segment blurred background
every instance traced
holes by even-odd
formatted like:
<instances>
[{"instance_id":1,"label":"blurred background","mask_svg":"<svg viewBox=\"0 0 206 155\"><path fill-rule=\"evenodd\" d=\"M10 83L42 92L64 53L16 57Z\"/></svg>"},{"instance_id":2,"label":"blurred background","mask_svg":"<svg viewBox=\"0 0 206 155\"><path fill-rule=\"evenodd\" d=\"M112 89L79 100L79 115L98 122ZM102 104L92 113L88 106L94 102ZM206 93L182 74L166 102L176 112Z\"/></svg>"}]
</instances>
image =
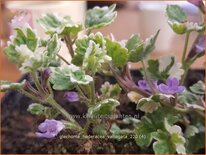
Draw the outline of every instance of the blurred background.
<instances>
[{"instance_id":1,"label":"blurred background","mask_svg":"<svg viewBox=\"0 0 206 155\"><path fill-rule=\"evenodd\" d=\"M202 19L198 15L198 8L185 1L116 1L97 1L99 2L91 1L90 2L84 1L53 1L49 2L45 1L6 1L1 3L2 19L1 23L3 27L0 32L1 36L1 42L0 63L1 69L0 80L17 81L21 76L16 67L16 66L8 62L2 51L3 47L5 47L10 35L13 33L10 22L14 16L18 14L23 12L26 16L26 20L33 28L37 29L38 34L41 36L45 35L42 28L36 23L36 19L40 17L43 14L49 12L56 12L62 15L70 15L75 22L84 22L86 10L95 6L103 6L110 5L117 2L117 7L118 15L116 20L110 25L104 28L96 30L101 32L105 35L109 35L113 34L116 40L122 40L127 39L133 34L140 34L142 38L146 38L155 33L159 29L161 30L158 39L156 43L156 48L152 55L153 59L163 55L176 55L179 61L183 51L184 41L185 35L176 35L171 29L167 23L167 18L166 20L165 13L166 5L173 3L181 5L187 13L189 18L194 21L198 21ZM195 69L204 69L204 57L203 57L191 67ZM66 47L63 46L60 54L69 59L66 51ZM190 46L194 39L196 34L194 32L190 38L189 42ZM131 67L133 69L138 69L139 65L137 64L132 64Z\"/></svg>"}]
</instances>

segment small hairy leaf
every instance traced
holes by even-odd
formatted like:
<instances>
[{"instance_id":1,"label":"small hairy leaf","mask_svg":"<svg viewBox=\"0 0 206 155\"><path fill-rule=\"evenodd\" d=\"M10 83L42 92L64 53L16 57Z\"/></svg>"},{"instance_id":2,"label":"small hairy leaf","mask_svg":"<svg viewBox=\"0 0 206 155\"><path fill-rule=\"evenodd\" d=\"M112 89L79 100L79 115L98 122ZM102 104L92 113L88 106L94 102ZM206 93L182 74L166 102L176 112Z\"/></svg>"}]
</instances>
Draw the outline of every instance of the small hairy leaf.
<instances>
[{"instance_id":1,"label":"small hairy leaf","mask_svg":"<svg viewBox=\"0 0 206 155\"><path fill-rule=\"evenodd\" d=\"M27 110L28 111L32 114L36 115L40 115L44 114L44 106L38 103L34 103L30 104Z\"/></svg>"}]
</instances>

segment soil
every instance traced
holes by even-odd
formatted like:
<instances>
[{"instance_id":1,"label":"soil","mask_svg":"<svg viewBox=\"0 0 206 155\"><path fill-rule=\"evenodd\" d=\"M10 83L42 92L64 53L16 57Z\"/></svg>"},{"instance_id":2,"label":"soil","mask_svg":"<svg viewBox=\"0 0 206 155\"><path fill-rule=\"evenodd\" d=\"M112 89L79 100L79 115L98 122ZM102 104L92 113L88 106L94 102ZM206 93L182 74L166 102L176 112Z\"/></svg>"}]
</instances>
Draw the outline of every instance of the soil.
<instances>
[{"instance_id":1,"label":"soil","mask_svg":"<svg viewBox=\"0 0 206 155\"><path fill-rule=\"evenodd\" d=\"M46 154L57 153L90 153L94 154L103 153L112 154L119 153L124 154L133 153L153 153L151 149L141 150L135 143L134 139L126 139L121 141L110 139L92 140L74 139L62 139L58 136L53 139L46 139L36 138L34 133L37 129L38 124L44 120L44 118L40 118L32 115L27 111L29 104L33 103L33 101L21 94L15 91L10 91L5 94L2 100L1 107L2 115L1 113L2 141L2 153L7 154L28 154L30 153L35 154L42 153ZM55 92L55 98L62 106L66 108L69 113L73 114L77 114L81 115L87 113L87 108L84 104L76 102L77 103L70 103L63 100L63 96L64 92ZM122 103L118 108L120 113L126 115L137 115L141 117L144 113L136 110L136 105L129 102L125 96L122 96ZM189 71L189 75L186 80L186 85L187 87L191 85L199 80L204 80L205 74L203 70L196 70L194 71ZM132 72L136 80L141 79L141 74L137 70ZM81 125L84 125L85 119L82 118L77 120ZM62 135L65 135L69 133L72 135L72 131L63 131ZM21 81L24 79L28 79L29 77L25 75L19 80ZM114 82L115 79L109 78L105 80L107 81ZM103 81L103 80L96 86L99 87Z\"/></svg>"}]
</instances>

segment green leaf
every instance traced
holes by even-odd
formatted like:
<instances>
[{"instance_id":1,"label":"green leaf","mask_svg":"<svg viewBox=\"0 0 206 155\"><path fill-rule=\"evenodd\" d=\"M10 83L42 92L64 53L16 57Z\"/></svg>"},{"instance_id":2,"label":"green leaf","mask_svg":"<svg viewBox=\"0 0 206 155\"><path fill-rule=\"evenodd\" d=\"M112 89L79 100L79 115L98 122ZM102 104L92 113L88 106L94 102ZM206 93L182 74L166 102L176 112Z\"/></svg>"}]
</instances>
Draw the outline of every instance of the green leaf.
<instances>
[{"instance_id":1,"label":"green leaf","mask_svg":"<svg viewBox=\"0 0 206 155\"><path fill-rule=\"evenodd\" d=\"M0 81L0 92L4 92L8 90L18 90L22 89L25 83L25 80L24 80L20 83L14 83L7 81Z\"/></svg>"},{"instance_id":2,"label":"green leaf","mask_svg":"<svg viewBox=\"0 0 206 155\"><path fill-rule=\"evenodd\" d=\"M148 60L148 68L147 68L150 78L154 80L165 80L166 79L168 75L166 74L162 74L161 76L161 73L159 71L159 61L157 60Z\"/></svg>"},{"instance_id":3,"label":"green leaf","mask_svg":"<svg viewBox=\"0 0 206 155\"><path fill-rule=\"evenodd\" d=\"M186 143L186 147L187 153L188 154L198 153L199 150L204 148L205 146L205 133L203 132L199 133L198 133L191 137L187 139Z\"/></svg>"},{"instance_id":4,"label":"green leaf","mask_svg":"<svg viewBox=\"0 0 206 155\"><path fill-rule=\"evenodd\" d=\"M198 81L198 82L190 87L190 89L193 93L203 95L205 94L205 85L202 81Z\"/></svg>"},{"instance_id":5,"label":"green leaf","mask_svg":"<svg viewBox=\"0 0 206 155\"><path fill-rule=\"evenodd\" d=\"M127 63L128 59L128 50L124 47L121 46L121 44L115 41L109 40L111 39L106 39L106 47L107 53L111 58L112 56L112 63L117 67L122 67Z\"/></svg>"},{"instance_id":6,"label":"green leaf","mask_svg":"<svg viewBox=\"0 0 206 155\"><path fill-rule=\"evenodd\" d=\"M126 44L126 48L128 49L129 53L129 61L133 62L137 62L143 59L144 55L143 54L143 42L140 38L139 35L132 35L129 40L128 40Z\"/></svg>"},{"instance_id":7,"label":"green leaf","mask_svg":"<svg viewBox=\"0 0 206 155\"><path fill-rule=\"evenodd\" d=\"M57 33L56 35L55 33L49 41L48 40L47 47L47 56L51 58L52 59L54 59L58 52L59 52L61 44L59 40L58 39Z\"/></svg>"},{"instance_id":8,"label":"green leaf","mask_svg":"<svg viewBox=\"0 0 206 155\"><path fill-rule=\"evenodd\" d=\"M11 44L7 47L3 49L5 50L3 50L5 55L6 55L10 62L11 61L13 63L18 64L22 63L20 61L20 55L16 50L14 45Z\"/></svg>"},{"instance_id":9,"label":"green leaf","mask_svg":"<svg viewBox=\"0 0 206 155\"><path fill-rule=\"evenodd\" d=\"M26 44L27 42L27 38L24 33L20 28L16 28L15 30L16 32L16 36L14 36L14 38L13 43L19 46L23 44Z\"/></svg>"},{"instance_id":10,"label":"green leaf","mask_svg":"<svg viewBox=\"0 0 206 155\"><path fill-rule=\"evenodd\" d=\"M136 144L140 146L142 148L148 147L150 144L152 140L152 135L155 131L156 133L158 129L166 131L165 124L165 117L171 125L177 122L179 117L180 117L179 114L175 114L175 112L171 109L169 109L165 107L161 107L152 113L148 113L144 116L141 118L140 122L135 125L135 135L138 135L135 139ZM139 135L143 135L145 138L143 139L139 138L138 139Z\"/></svg>"},{"instance_id":11,"label":"green leaf","mask_svg":"<svg viewBox=\"0 0 206 155\"><path fill-rule=\"evenodd\" d=\"M34 52L37 47L38 41L38 39L36 35L32 30L33 29L27 28L26 32L27 34L26 42L27 46L30 50Z\"/></svg>"},{"instance_id":12,"label":"green leaf","mask_svg":"<svg viewBox=\"0 0 206 155\"><path fill-rule=\"evenodd\" d=\"M178 101L184 104L190 103L188 104L190 104L194 103L198 101L198 96L195 94L194 94L187 90L185 90L185 91L180 94L179 93L178 100Z\"/></svg>"},{"instance_id":13,"label":"green leaf","mask_svg":"<svg viewBox=\"0 0 206 155\"><path fill-rule=\"evenodd\" d=\"M105 98L118 98L119 94L120 94L121 90L120 86L118 84L112 85L108 82L106 82L101 86L100 90L102 94L101 96Z\"/></svg>"},{"instance_id":14,"label":"green leaf","mask_svg":"<svg viewBox=\"0 0 206 155\"><path fill-rule=\"evenodd\" d=\"M113 99L106 99L104 100L99 102L95 105L89 108L88 110L88 114L90 117L99 118L100 115L102 117L111 115L118 105L120 105L120 104L117 100Z\"/></svg>"},{"instance_id":15,"label":"green leaf","mask_svg":"<svg viewBox=\"0 0 206 155\"><path fill-rule=\"evenodd\" d=\"M76 66L72 64L73 65L68 66L68 67L63 69L64 74L70 78L70 80L73 84L86 85L90 83L92 80L93 82L93 78L90 76L85 74L85 73L81 68Z\"/></svg>"},{"instance_id":16,"label":"green leaf","mask_svg":"<svg viewBox=\"0 0 206 155\"><path fill-rule=\"evenodd\" d=\"M60 71L59 71L55 72L55 73L51 75L50 80L50 81L53 85L53 89L58 90L70 90L74 88L74 84L72 83L71 82L68 76L64 75L64 73Z\"/></svg>"},{"instance_id":17,"label":"green leaf","mask_svg":"<svg viewBox=\"0 0 206 155\"><path fill-rule=\"evenodd\" d=\"M155 35L153 35L146 39L144 43L144 51L143 49L144 57L145 57L154 50L156 41L159 34L160 30L158 30Z\"/></svg>"},{"instance_id":18,"label":"green leaf","mask_svg":"<svg viewBox=\"0 0 206 155\"><path fill-rule=\"evenodd\" d=\"M199 131L197 127L192 125L188 125L190 126L187 126L185 133L184 137L185 136L187 138L191 137L198 133L199 133Z\"/></svg>"},{"instance_id":19,"label":"green leaf","mask_svg":"<svg viewBox=\"0 0 206 155\"><path fill-rule=\"evenodd\" d=\"M116 7L116 5L114 4L109 7L101 7L103 8L97 7L92 8L94 9L90 9L86 12L86 16L85 27L89 29L94 29L109 25L110 24L113 22L117 15L117 13L118 12L114 11Z\"/></svg>"},{"instance_id":20,"label":"green leaf","mask_svg":"<svg viewBox=\"0 0 206 155\"><path fill-rule=\"evenodd\" d=\"M129 52L133 51L137 51L136 50L143 42L141 39L139 35L132 35L129 39L126 44L126 48L127 48Z\"/></svg>"},{"instance_id":21,"label":"green leaf","mask_svg":"<svg viewBox=\"0 0 206 155\"><path fill-rule=\"evenodd\" d=\"M74 88L76 84L82 85L86 85L90 83L93 79L91 76L85 74L85 73L81 68L76 66L72 64L67 67L62 69L63 70L57 69L53 73L50 78L50 82L53 84L53 88L56 90L70 90Z\"/></svg>"},{"instance_id":22,"label":"green leaf","mask_svg":"<svg viewBox=\"0 0 206 155\"><path fill-rule=\"evenodd\" d=\"M158 130L158 131L152 134L152 135L157 141L153 143L153 149L156 155L157 154L172 154L176 152L175 148L173 144L169 139L170 139L170 135L166 132L161 131L163 130Z\"/></svg>"},{"instance_id":23,"label":"green leaf","mask_svg":"<svg viewBox=\"0 0 206 155\"><path fill-rule=\"evenodd\" d=\"M137 62L142 60L148 56L148 54L149 54L153 51L155 47L155 43L160 31L159 29L156 34L151 36L148 38L143 42L139 36L138 35L134 35L128 40L126 44L126 48L128 49L129 53L129 61L133 62Z\"/></svg>"},{"instance_id":24,"label":"green leaf","mask_svg":"<svg viewBox=\"0 0 206 155\"><path fill-rule=\"evenodd\" d=\"M166 81L169 76L176 77L178 79L180 79L184 72L185 71L181 68L181 64L178 62L177 61L175 57L171 56L163 56L156 60L148 60L148 69L147 67L148 73L151 79L155 80L159 80Z\"/></svg>"},{"instance_id":25,"label":"green leaf","mask_svg":"<svg viewBox=\"0 0 206 155\"><path fill-rule=\"evenodd\" d=\"M187 21L187 19L186 15L181 7L177 5L168 5L166 9L166 13L169 20L173 21L177 21L178 22L183 23Z\"/></svg>"},{"instance_id":26,"label":"green leaf","mask_svg":"<svg viewBox=\"0 0 206 155\"><path fill-rule=\"evenodd\" d=\"M32 114L36 115L40 115L44 114L44 106L38 103L34 103L30 104L27 110L28 111Z\"/></svg>"},{"instance_id":27,"label":"green leaf","mask_svg":"<svg viewBox=\"0 0 206 155\"><path fill-rule=\"evenodd\" d=\"M155 97L157 96L152 96L148 98L143 98L139 100L137 106L137 110L139 109L144 112L147 113L151 113L156 110L160 107L160 103L157 101L155 101Z\"/></svg>"},{"instance_id":28,"label":"green leaf","mask_svg":"<svg viewBox=\"0 0 206 155\"><path fill-rule=\"evenodd\" d=\"M84 61L89 61L88 57L91 55L90 62L91 63L92 63L92 59L97 58L95 57L100 57L100 59L105 58L103 57L106 53L105 48L105 40L102 34L100 33L93 34L93 33L88 36L78 39L75 42L76 47L75 52L75 54L72 60L72 63L78 66L80 66L82 65L85 58L85 54L86 52L90 54L87 54L87 60ZM96 49L100 49L98 51L94 50L95 51L91 52L91 45L93 45ZM92 65L89 66L93 67L92 66ZM90 43L90 47L89 45ZM94 43L91 43L92 42Z\"/></svg>"},{"instance_id":29,"label":"green leaf","mask_svg":"<svg viewBox=\"0 0 206 155\"><path fill-rule=\"evenodd\" d=\"M155 152L155 154L172 154L176 152L179 154L186 154L185 149L185 139L182 135L182 131L181 127L176 125L170 126L168 123L167 118L165 118L165 123L166 131L160 130L156 130L158 131L152 134L152 135L155 140L158 140L154 143L153 144L153 148Z\"/></svg>"},{"instance_id":30,"label":"green leaf","mask_svg":"<svg viewBox=\"0 0 206 155\"><path fill-rule=\"evenodd\" d=\"M125 137L123 136L126 136L132 133L132 130L126 129L120 129L117 125L116 123L113 123L110 129L110 132L115 139L120 140L122 140L120 139Z\"/></svg>"},{"instance_id":31,"label":"green leaf","mask_svg":"<svg viewBox=\"0 0 206 155\"><path fill-rule=\"evenodd\" d=\"M73 22L69 16L61 17L60 18L57 14L47 13L42 17L37 20L38 23L45 29L48 34L52 34L57 33L59 35L64 35L62 36L70 35L70 36L72 39L77 37L77 34L82 30L82 26L81 24L77 24L73 23Z\"/></svg>"},{"instance_id":32,"label":"green leaf","mask_svg":"<svg viewBox=\"0 0 206 155\"><path fill-rule=\"evenodd\" d=\"M94 75L97 71L101 69L101 65L104 63L108 63L111 59L107 54L106 56L106 51L98 46L100 45L98 43L97 45L94 41L90 40L89 43L89 45L84 56L83 62L82 66L83 68L86 72L92 74L90 75Z\"/></svg>"}]
</instances>

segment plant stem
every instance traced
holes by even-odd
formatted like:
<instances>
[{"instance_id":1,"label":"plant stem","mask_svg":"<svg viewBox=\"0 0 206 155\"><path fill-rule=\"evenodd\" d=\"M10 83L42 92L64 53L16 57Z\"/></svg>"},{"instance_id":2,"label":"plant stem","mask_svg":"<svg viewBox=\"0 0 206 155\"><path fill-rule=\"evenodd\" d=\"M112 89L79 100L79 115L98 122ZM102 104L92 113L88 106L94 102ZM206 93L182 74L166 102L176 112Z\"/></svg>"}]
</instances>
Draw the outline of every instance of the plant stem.
<instances>
[{"instance_id":1,"label":"plant stem","mask_svg":"<svg viewBox=\"0 0 206 155\"><path fill-rule=\"evenodd\" d=\"M62 107L53 99L54 98L50 96L44 101L47 103L48 103L53 107L59 111L62 115L63 116L69 121L73 123L80 129L81 129L81 126L75 121L77 120L74 120L70 114Z\"/></svg>"},{"instance_id":2,"label":"plant stem","mask_svg":"<svg viewBox=\"0 0 206 155\"><path fill-rule=\"evenodd\" d=\"M67 64L70 65L70 64L66 59L61 56L62 55L57 54L57 56Z\"/></svg>"},{"instance_id":3,"label":"plant stem","mask_svg":"<svg viewBox=\"0 0 206 155\"><path fill-rule=\"evenodd\" d=\"M143 67L144 75L145 73L145 78L148 84L151 89L152 93L155 93L155 91L153 87L153 85L150 80L148 76L144 62L145 61L141 61Z\"/></svg>"},{"instance_id":4,"label":"plant stem","mask_svg":"<svg viewBox=\"0 0 206 155\"><path fill-rule=\"evenodd\" d=\"M74 55L74 51L72 45L72 41L70 37L70 35L64 37L66 44L67 47L69 51L69 53L71 56L72 58Z\"/></svg>"},{"instance_id":5,"label":"plant stem","mask_svg":"<svg viewBox=\"0 0 206 155\"><path fill-rule=\"evenodd\" d=\"M94 76L91 77L93 77L93 81L91 83L91 103L94 104L95 104L95 87Z\"/></svg>"},{"instance_id":6,"label":"plant stem","mask_svg":"<svg viewBox=\"0 0 206 155\"><path fill-rule=\"evenodd\" d=\"M39 91L43 94L45 94L45 92L42 87L40 83L39 82L38 77L36 72L31 72L31 75L34 82L38 90Z\"/></svg>"},{"instance_id":7,"label":"plant stem","mask_svg":"<svg viewBox=\"0 0 206 155\"><path fill-rule=\"evenodd\" d=\"M18 91L21 91L19 92L30 98L34 101L43 102L35 96L22 89Z\"/></svg>"},{"instance_id":8,"label":"plant stem","mask_svg":"<svg viewBox=\"0 0 206 155\"><path fill-rule=\"evenodd\" d=\"M189 41L190 31L186 33L186 36L184 48L182 58L182 64L184 64L187 51L188 43Z\"/></svg>"}]
</instances>

